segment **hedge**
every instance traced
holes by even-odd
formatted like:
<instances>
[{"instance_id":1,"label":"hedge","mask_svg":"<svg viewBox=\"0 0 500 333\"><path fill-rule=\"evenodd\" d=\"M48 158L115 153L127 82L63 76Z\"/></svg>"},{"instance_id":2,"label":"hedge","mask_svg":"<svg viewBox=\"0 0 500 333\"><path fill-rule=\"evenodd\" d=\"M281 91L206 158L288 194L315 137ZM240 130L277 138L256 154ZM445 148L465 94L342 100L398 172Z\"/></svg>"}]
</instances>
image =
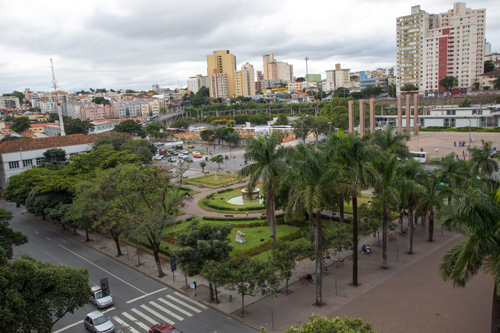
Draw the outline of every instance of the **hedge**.
<instances>
[{"instance_id":1,"label":"hedge","mask_svg":"<svg viewBox=\"0 0 500 333\"><path fill-rule=\"evenodd\" d=\"M234 210L236 210L240 211L255 210L261 210L265 209L265 206L251 206L249 207L241 207Z\"/></svg>"},{"instance_id":2,"label":"hedge","mask_svg":"<svg viewBox=\"0 0 500 333\"><path fill-rule=\"evenodd\" d=\"M215 217L205 216L204 215L203 220L212 221L240 221L253 220L257 220L261 218L259 217L223 217Z\"/></svg>"},{"instance_id":3,"label":"hedge","mask_svg":"<svg viewBox=\"0 0 500 333\"><path fill-rule=\"evenodd\" d=\"M207 194L206 199L212 198L214 194L215 193L212 193L208 195Z\"/></svg>"},{"instance_id":4,"label":"hedge","mask_svg":"<svg viewBox=\"0 0 500 333\"><path fill-rule=\"evenodd\" d=\"M217 193L223 193L235 190L232 188L225 188L227 189L223 189L216 192Z\"/></svg>"}]
</instances>

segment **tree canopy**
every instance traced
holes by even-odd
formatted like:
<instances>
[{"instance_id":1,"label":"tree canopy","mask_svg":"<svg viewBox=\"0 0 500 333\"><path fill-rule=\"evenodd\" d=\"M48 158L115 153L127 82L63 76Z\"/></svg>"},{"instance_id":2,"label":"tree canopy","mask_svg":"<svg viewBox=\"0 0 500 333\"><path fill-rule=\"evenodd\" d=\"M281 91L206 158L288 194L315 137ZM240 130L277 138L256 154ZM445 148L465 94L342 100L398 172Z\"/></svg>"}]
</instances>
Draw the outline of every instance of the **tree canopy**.
<instances>
[{"instance_id":1,"label":"tree canopy","mask_svg":"<svg viewBox=\"0 0 500 333\"><path fill-rule=\"evenodd\" d=\"M72 118L64 116L64 128L66 135L77 134L88 134L93 131L95 127L91 122L91 121L87 119L85 120L81 120L76 118Z\"/></svg>"},{"instance_id":2,"label":"tree canopy","mask_svg":"<svg viewBox=\"0 0 500 333\"><path fill-rule=\"evenodd\" d=\"M21 133L31 128L31 122L29 118L24 116L20 116L22 117L16 117L12 122L12 123L9 128L11 132L12 131L17 133Z\"/></svg>"},{"instance_id":3,"label":"tree canopy","mask_svg":"<svg viewBox=\"0 0 500 333\"><path fill-rule=\"evenodd\" d=\"M455 77L451 76L447 76L439 80L439 85L445 89L446 90L451 90L456 86L458 85L458 79Z\"/></svg>"},{"instance_id":4,"label":"tree canopy","mask_svg":"<svg viewBox=\"0 0 500 333\"><path fill-rule=\"evenodd\" d=\"M131 119L128 119L115 126L113 130L115 132L128 133L135 136L139 136L143 138L147 135L146 134L141 125L137 123L137 122Z\"/></svg>"},{"instance_id":5,"label":"tree canopy","mask_svg":"<svg viewBox=\"0 0 500 333\"><path fill-rule=\"evenodd\" d=\"M0 247L4 249L7 259L12 259L13 255L13 246L19 246L28 242L28 237L24 235L20 232L13 231L9 226L9 222L13 217L12 212L2 208L0 208Z\"/></svg>"},{"instance_id":6,"label":"tree canopy","mask_svg":"<svg viewBox=\"0 0 500 333\"><path fill-rule=\"evenodd\" d=\"M110 104L109 100L108 100L103 97L94 97L91 102L93 103L105 105L109 105Z\"/></svg>"}]
</instances>

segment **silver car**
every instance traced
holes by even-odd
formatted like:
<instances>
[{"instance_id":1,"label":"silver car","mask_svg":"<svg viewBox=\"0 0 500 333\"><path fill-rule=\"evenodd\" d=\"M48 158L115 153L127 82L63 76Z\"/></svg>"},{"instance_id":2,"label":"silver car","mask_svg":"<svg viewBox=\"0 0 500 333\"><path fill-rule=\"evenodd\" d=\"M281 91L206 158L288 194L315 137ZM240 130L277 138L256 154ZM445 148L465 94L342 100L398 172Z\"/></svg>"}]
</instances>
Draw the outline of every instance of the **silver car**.
<instances>
[{"instance_id":1,"label":"silver car","mask_svg":"<svg viewBox=\"0 0 500 333\"><path fill-rule=\"evenodd\" d=\"M96 311L89 313L84 320L84 327L91 332L98 333L111 333L115 332L115 327L108 317L107 317L99 311Z\"/></svg>"},{"instance_id":2,"label":"silver car","mask_svg":"<svg viewBox=\"0 0 500 333\"><path fill-rule=\"evenodd\" d=\"M90 302L97 306L99 309L107 307L113 305L113 299L111 295L105 296L103 296L103 293L100 286L94 286L91 288L93 293L91 297Z\"/></svg>"}]
</instances>

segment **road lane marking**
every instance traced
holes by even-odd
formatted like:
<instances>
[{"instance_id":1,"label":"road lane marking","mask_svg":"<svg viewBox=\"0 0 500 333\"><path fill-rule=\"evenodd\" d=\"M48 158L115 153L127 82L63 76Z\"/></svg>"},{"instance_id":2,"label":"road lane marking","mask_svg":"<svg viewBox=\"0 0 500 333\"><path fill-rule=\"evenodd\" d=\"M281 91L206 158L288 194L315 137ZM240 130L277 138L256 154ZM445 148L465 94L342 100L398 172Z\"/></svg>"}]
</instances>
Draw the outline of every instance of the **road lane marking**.
<instances>
[{"instance_id":1,"label":"road lane marking","mask_svg":"<svg viewBox=\"0 0 500 333\"><path fill-rule=\"evenodd\" d=\"M58 245L63 248L69 252L84 260L98 268L99 268L108 274L112 276L126 284L135 289L146 295L147 293L134 286L108 271L97 265L93 263L87 259L68 249L60 244Z\"/></svg>"},{"instance_id":2,"label":"road lane marking","mask_svg":"<svg viewBox=\"0 0 500 333\"><path fill-rule=\"evenodd\" d=\"M136 298L132 300L125 302L128 304L138 300L149 296L154 294L168 289L169 288L163 288L158 290L144 295Z\"/></svg>"},{"instance_id":3,"label":"road lane marking","mask_svg":"<svg viewBox=\"0 0 500 333\"><path fill-rule=\"evenodd\" d=\"M125 322L116 316L114 316L113 319L118 323L124 327L129 330L133 333L138 333L140 332L136 330Z\"/></svg>"},{"instance_id":4,"label":"road lane marking","mask_svg":"<svg viewBox=\"0 0 500 333\"><path fill-rule=\"evenodd\" d=\"M154 310L145 305L141 305L142 308L157 316L159 318L165 318L164 315L162 315L158 313ZM166 313L170 315L178 320L183 321L184 319L184 318L164 308L161 309Z\"/></svg>"},{"instance_id":5,"label":"road lane marking","mask_svg":"<svg viewBox=\"0 0 500 333\"><path fill-rule=\"evenodd\" d=\"M148 321L153 325L158 323L159 322L155 320L148 316L142 312L134 308L130 310L134 312L136 312L135 313ZM175 323L173 322L167 322L170 323L172 325Z\"/></svg>"},{"instance_id":6,"label":"road lane marking","mask_svg":"<svg viewBox=\"0 0 500 333\"><path fill-rule=\"evenodd\" d=\"M175 292L176 295L183 298L188 301L206 310L207 309L208 309L207 307L196 301L195 301L188 297L178 292Z\"/></svg>"},{"instance_id":7,"label":"road lane marking","mask_svg":"<svg viewBox=\"0 0 500 333\"><path fill-rule=\"evenodd\" d=\"M113 310L115 310L115 308L113 307L109 309L108 309L105 311L101 311L103 314L109 312Z\"/></svg>"},{"instance_id":8,"label":"road lane marking","mask_svg":"<svg viewBox=\"0 0 500 333\"><path fill-rule=\"evenodd\" d=\"M130 320L132 321L142 328L146 331L149 331L149 327L145 325L141 322L132 316L127 313L128 312L123 312L122 315L126 317Z\"/></svg>"},{"instance_id":9,"label":"road lane marking","mask_svg":"<svg viewBox=\"0 0 500 333\"><path fill-rule=\"evenodd\" d=\"M167 294L167 298L168 298L176 302L193 311L197 313L201 313L201 310L198 309L184 302L179 300L172 296L168 295Z\"/></svg>"},{"instance_id":10,"label":"road lane marking","mask_svg":"<svg viewBox=\"0 0 500 333\"><path fill-rule=\"evenodd\" d=\"M189 312L167 301L161 298L157 299L174 309L190 317L194 316ZM160 308L160 305L157 304L152 301L150 303L155 306L159 308Z\"/></svg>"},{"instance_id":11,"label":"road lane marking","mask_svg":"<svg viewBox=\"0 0 500 333\"><path fill-rule=\"evenodd\" d=\"M73 324L67 326L63 328L53 332L54 333L59 333L68 329L77 325L82 324L82 321L78 321L80 322L77 322Z\"/></svg>"},{"instance_id":12,"label":"road lane marking","mask_svg":"<svg viewBox=\"0 0 500 333\"><path fill-rule=\"evenodd\" d=\"M36 231L34 232L38 234L40 232Z\"/></svg>"},{"instance_id":13,"label":"road lane marking","mask_svg":"<svg viewBox=\"0 0 500 333\"><path fill-rule=\"evenodd\" d=\"M59 262L61 262L59 259L51 255L45 251L44 252L44 253L51 257Z\"/></svg>"},{"instance_id":14,"label":"road lane marking","mask_svg":"<svg viewBox=\"0 0 500 333\"><path fill-rule=\"evenodd\" d=\"M47 237L45 238L48 239L50 242L51 239Z\"/></svg>"}]
</instances>

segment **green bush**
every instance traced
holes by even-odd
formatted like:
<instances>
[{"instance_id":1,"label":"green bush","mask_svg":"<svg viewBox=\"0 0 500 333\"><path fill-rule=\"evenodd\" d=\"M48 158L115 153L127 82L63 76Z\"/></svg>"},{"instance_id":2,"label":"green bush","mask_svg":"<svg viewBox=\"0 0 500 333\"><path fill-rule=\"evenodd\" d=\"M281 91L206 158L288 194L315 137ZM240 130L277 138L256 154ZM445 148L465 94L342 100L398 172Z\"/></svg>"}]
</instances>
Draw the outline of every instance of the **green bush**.
<instances>
[{"instance_id":1,"label":"green bush","mask_svg":"<svg viewBox=\"0 0 500 333\"><path fill-rule=\"evenodd\" d=\"M208 195L207 194L206 199L208 199L212 198L214 194L212 193Z\"/></svg>"},{"instance_id":2,"label":"green bush","mask_svg":"<svg viewBox=\"0 0 500 333\"><path fill-rule=\"evenodd\" d=\"M192 216L187 218L186 217L185 221L190 221L194 219L194 217Z\"/></svg>"},{"instance_id":3,"label":"green bush","mask_svg":"<svg viewBox=\"0 0 500 333\"><path fill-rule=\"evenodd\" d=\"M265 206L251 206L247 207L241 207L236 209L236 210L241 211L248 211L257 210L261 210L265 209Z\"/></svg>"},{"instance_id":4,"label":"green bush","mask_svg":"<svg viewBox=\"0 0 500 333\"><path fill-rule=\"evenodd\" d=\"M235 190L231 188L225 188L227 189L223 189L216 192L217 193L223 193Z\"/></svg>"},{"instance_id":5,"label":"green bush","mask_svg":"<svg viewBox=\"0 0 500 333\"><path fill-rule=\"evenodd\" d=\"M258 217L243 217L245 216L239 217L215 217L205 216L204 215L203 220L212 221L240 221L257 220L260 218Z\"/></svg>"}]
</instances>

